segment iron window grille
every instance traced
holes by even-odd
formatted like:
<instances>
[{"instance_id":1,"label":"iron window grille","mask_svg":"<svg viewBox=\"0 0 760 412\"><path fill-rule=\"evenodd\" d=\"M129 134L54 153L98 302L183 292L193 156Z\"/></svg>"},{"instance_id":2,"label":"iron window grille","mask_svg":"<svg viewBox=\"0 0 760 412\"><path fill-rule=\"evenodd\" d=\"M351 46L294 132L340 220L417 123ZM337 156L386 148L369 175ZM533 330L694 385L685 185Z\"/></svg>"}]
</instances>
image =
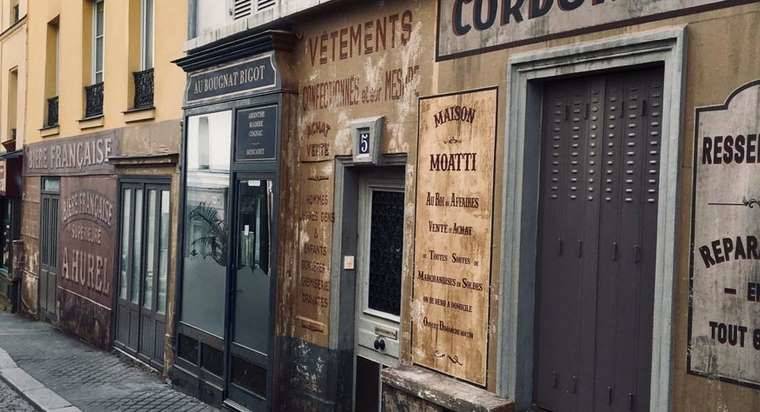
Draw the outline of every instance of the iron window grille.
<instances>
[{"instance_id":1,"label":"iron window grille","mask_svg":"<svg viewBox=\"0 0 760 412\"><path fill-rule=\"evenodd\" d=\"M103 104L104 82L100 82L95 84L85 87L86 101L85 114L85 118L100 116L103 114Z\"/></svg>"},{"instance_id":2,"label":"iron window grille","mask_svg":"<svg viewBox=\"0 0 760 412\"><path fill-rule=\"evenodd\" d=\"M153 68L133 73L135 90L134 91L134 108L148 108L153 106L154 98L154 71Z\"/></svg>"},{"instance_id":3,"label":"iron window grille","mask_svg":"<svg viewBox=\"0 0 760 412\"><path fill-rule=\"evenodd\" d=\"M53 127L58 125L59 117L59 96L55 96L47 99L47 119L45 125L47 127Z\"/></svg>"}]
</instances>

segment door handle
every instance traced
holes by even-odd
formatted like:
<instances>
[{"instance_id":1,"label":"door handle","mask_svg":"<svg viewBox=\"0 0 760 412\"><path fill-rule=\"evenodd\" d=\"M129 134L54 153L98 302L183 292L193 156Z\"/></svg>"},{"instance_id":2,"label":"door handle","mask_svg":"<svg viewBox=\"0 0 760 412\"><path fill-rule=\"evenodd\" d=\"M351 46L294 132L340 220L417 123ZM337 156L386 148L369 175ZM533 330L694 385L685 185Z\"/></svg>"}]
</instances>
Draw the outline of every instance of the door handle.
<instances>
[{"instance_id":1,"label":"door handle","mask_svg":"<svg viewBox=\"0 0 760 412\"><path fill-rule=\"evenodd\" d=\"M384 339L380 337L377 337L374 342L374 349L380 351L385 351L386 345Z\"/></svg>"}]
</instances>

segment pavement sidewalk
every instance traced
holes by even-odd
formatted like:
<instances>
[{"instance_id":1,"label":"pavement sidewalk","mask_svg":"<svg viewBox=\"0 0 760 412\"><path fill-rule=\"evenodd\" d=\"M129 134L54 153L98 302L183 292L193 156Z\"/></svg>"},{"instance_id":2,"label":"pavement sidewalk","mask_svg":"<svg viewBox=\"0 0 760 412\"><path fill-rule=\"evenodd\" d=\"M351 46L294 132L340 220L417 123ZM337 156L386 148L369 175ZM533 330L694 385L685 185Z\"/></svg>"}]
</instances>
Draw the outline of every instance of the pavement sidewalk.
<instances>
[{"instance_id":1,"label":"pavement sidewalk","mask_svg":"<svg viewBox=\"0 0 760 412\"><path fill-rule=\"evenodd\" d=\"M28 320L16 315L2 312L0 316L0 377L39 409L46 411L64 412L87 411L179 411L196 412L217 410L162 383L157 375L140 368L113 354L96 349L60 332L47 323Z\"/></svg>"}]
</instances>

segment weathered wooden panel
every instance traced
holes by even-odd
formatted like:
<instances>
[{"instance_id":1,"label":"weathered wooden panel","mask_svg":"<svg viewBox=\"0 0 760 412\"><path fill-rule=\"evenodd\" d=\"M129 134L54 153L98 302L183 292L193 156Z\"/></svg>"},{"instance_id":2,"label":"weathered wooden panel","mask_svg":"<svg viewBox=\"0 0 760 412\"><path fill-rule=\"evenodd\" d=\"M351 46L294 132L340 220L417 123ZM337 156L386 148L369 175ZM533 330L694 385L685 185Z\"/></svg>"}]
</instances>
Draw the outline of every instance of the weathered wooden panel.
<instances>
[{"instance_id":1,"label":"weathered wooden panel","mask_svg":"<svg viewBox=\"0 0 760 412\"><path fill-rule=\"evenodd\" d=\"M322 346L327 346L329 334L330 283L332 230L334 218L333 207L334 202L333 193L334 164L330 161L314 163L305 163L301 165L301 207L299 239L299 282L297 287L296 306L295 335L307 341Z\"/></svg>"},{"instance_id":2,"label":"weathered wooden panel","mask_svg":"<svg viewBox=\"0 0 760 412\"><path fill-rule=\"evenodd\" d=\"M417 363L481 385L486 383L492 228L492 217L497 98L496 88L421 99L419 110L419 122L413 300L412 307L412 344L413 360Z\"/></svg>"},{"instance_id":3,"label":"weathered wooden panel","mask_svg":"<svg viewBox=\"0 0 760 412\"><path fill-rule=\"evenodd\" d=\"M439 0L437 56L442 59L545 40L551 38L604 29L614 26L636 23L733 5L737 1L701 0L648 0L626 1L582 0L525 0L500 1Z\"/></svg>"},{"instance_id":4,"label":"weathered wooden panel","mask_svg":"<svg viewBox=\"0 0 760 412\"><path fill-rule=\"evenodd\" d=\"M740 88L729 96L724 105L697 109L695 131L695 174L694 181L692 249L689 372L747 385L760 386L760 235L760 177L756 170L760 159L760 81L756 81Z\"/></svg>"}]
</instances>

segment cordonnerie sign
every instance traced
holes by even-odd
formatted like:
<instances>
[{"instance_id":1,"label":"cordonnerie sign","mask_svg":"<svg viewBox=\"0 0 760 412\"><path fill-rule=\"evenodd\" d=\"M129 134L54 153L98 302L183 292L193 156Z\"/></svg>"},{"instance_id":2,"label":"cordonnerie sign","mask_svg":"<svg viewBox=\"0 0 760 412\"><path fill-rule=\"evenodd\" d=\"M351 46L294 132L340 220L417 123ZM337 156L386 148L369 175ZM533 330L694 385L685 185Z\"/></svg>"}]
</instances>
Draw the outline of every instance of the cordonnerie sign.
<instances>
[{"instance_id":1,"label":"cordonnerie sign","mask_svg":"<svg viewBox=\"0 0 760 412\"><path fill-rule=\"evenodd\" d=\"M758 170L760 159L760 80L739 89L728 98L725 105L696 109L695 161L691 278L689 372L747 385L760 386L760 174Z\"/></svg>"},{"instance_id":2,"label":"cordonnerie sign","mask_svg":"<svg viewBox=\"0 0 760 412\"><path fill-rule=\"evenodd\" d=\"M653 20L736 4L736 1L698 0L439 0L437 56L439 60L455 57L462 54L469 54L544 40L554 37L566 36L621 25Z\"/></svg>"}]
</instances>

